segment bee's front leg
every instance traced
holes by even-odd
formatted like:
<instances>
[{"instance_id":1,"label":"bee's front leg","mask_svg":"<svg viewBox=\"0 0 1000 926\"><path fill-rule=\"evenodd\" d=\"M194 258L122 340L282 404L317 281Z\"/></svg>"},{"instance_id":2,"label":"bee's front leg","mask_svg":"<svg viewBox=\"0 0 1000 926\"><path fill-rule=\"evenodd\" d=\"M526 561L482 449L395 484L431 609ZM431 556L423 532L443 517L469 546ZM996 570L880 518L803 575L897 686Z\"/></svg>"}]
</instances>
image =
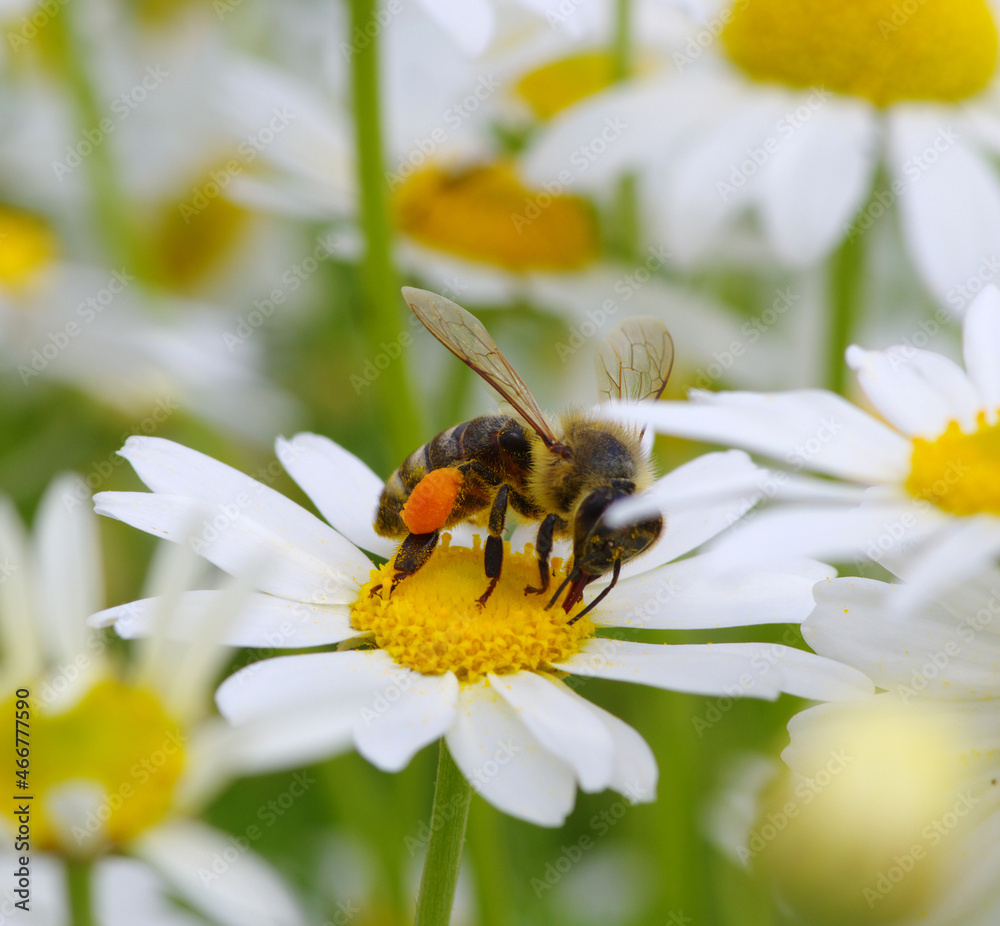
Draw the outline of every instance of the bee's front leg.
<instances>
[{"instance_id":1,"label":"bee's front leg","mask_svg":"<svg viewBox=\"0 0 1000 926\"><path fill-rule=\"evenodd\" d=\"M553 533L556 526L561 520L557 514L550 514L541 522L536 541L536 550L540 575L540 587L527 586L524 594L541 594L547 591L549 584L549 559L553 543Z\"/></svg>"}]
</instances>

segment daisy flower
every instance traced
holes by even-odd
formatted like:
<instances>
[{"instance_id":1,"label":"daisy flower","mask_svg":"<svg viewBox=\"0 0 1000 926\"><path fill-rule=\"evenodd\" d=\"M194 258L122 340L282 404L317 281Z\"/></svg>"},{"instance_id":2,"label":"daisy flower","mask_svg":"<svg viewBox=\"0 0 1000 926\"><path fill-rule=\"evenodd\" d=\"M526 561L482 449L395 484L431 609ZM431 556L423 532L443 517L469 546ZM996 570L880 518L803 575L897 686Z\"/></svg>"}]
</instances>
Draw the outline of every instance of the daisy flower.
<instances>
[{"instance_id":1,"label":"daisy flower","mask_svg":"<svg viewBox=\"0 0 1000 926\"><path fill-rule=\"evenodd\" d=\"M195 820L193 816L239 769L239 740L251 730L236 731L208 712L214 676L228 656L217 641L222 627L240 606L246 591L238 585L219 592L213 613L201 612L199 637L187 645L167 647L184 573L199 561L187 550L185 563L172 546L155 585L162 604L153 633L127 668L110 652L101 635L87 628L87 619L102 603L102 575L96 521L83 484L73 476L55 481L42 501L33 538L28 537L10 502L0 498L0 629L5 707L9 715L28 710L30 764L16 779L31 796L32 924L64 926L71 920L63 906L66 871L83 864L93 877L91 901L103 924L161 923L165 926L192 926L196 919L170 901L178 896L213 922L237 926L305 923L295 900L281 878L245 844L240 846L239 863L219 872L217 858L229 858L234 848L229 836ZM11 847L18 825L16 803L6 802L0 823ZM12 847L3 855L9 872L21 865Z\"/></svg>"},{"instance_id":2,"label":"daisy flower","mask_svg":"<svg viewBox=\"0 0 1000 926\"><path fill-rule=\"evenodd\" d=\"M926 602L902 620L890 601L901 593L901 587L873 580L846 578L821 582L816 588L817 608L802 625L803 635L816 651L865 671L884 692L858 710L849 705L821 705L798 714L789 724L791 743L782 755L801 781L812 782L815 810L805 810L797 833L784 845L758 846L758 860L788 866L794 878L803 875L793 856L824 858L818 882L829 881L831 866L842 873L840 894L853 897L835 904L845 915L837 922L858 921L851 911L886 922L938 925L995 923L1000 913L1000 787L1000 745L997 735L1000 706L1000 624L1000 572L993 566L942 599ZM844 762L820 781L820 773L838 753Z\"/></svg>"},{"instance_id":3,"label":"daisy flower","mask_svg":"<svg viewBox=\"0 0 1000 926\"><path fill-rule=\"evenodd\" d=\"M525 165L532 184L551 181L558 167L609 117L628 125L612 156L597 161L584 179L587 189L604 187L624 170L639 171L657 230L682 264L702 260L748 212L757 221L773 252L789 266L808 266L836 248L848 233L862 233L885 212L896 206L914 269L937 298L958 313L968 300L968 289L994 277L997 269L996 241L1000 238L1000 180L994 164L1000 142L997 101L1000 79L996 5L988 0L908 5L885 0L854 0L834 6L821 0L712 0L704 5L704 16L682 32L666 31L658 38L672 54L675 70L609 90L573 108L541 135Z\"/></svg>"},{"instance_id":4,"label":"daisy flower","mask_svg":"<svg viewBox=\"0 0 1000 926\"><path fill-rule=\"evenodd\" d=\"M998 558L1000 543L1000 291L990 285L970 306L963 320L964 370L946 357L905 344L880 352L851 347L846 356L876 414L872 414L827 391L809 390L767 394L741 392L719 393L692 391L688 402L663 402L614 412L628 422L647 424L663 432L726 445L735 444L785 463L794 471L808 470L840 480L803 486L787 472L777 477L771 495L798 495L799 504L767 511L719 544L719 553L748 556L763 548L776 555L809 555L840 560L855 558L879 561L908 581L905 590L893 600L901 606L960 581Z\"/></svg>"},{"instance_id":5,"label":"daisy flower","mask_svg":"<svg viewBox=\"0 0 1000 926\"><path fill-rule=\"evenodd\" d=\"M256 368L260 359L249 344L237 355L228 350L224 338L229 321L208 305L175 297L158 296L128 271L66 261L60 258L62 243L44 217L0 204L0 368L16 397L50 380L64 383L129 416L146 416L151 410L159 423L181 408L251 440L273 431L273 426L294 419L296 409L291 399L263 378Z\"/></svg>"},{"instance_id":6,"label":"daisy flower","mask_svg":"<svg viewBox=\"0 0 1000 926\"><path fill-rule=\"evenodd\" d=\"M239 728L254 725L253 752L259 769L287 767L354 747L381 770L398 771L423 747L444 737L455 762L475 790L500 810L541 825L560 825L573 806L577 784L589 793L611 787L635 801L652 800L658 771L650 749L635 730L576 694L566 676L616 679L681 691L774 698L783 691L818 699L863 697L870 687L859 673L802 651L769 644L664 645L638 643L596 636L598 627L701 628L800 620L812 607L810 588L829 569L802 559L749 570L730 570L726 561L706 556L682 557L740 517L758 498L756 468L739 451L705 456L663 477L657 487L668 511L668 528L645 556L626 564L614 592L578 622L560 608L546 609L542 596L526 596L523 589L538 577L532 550L506 553L501 581L482 609L475 602L483 586L483 556L475 537L471 547L444 541L421 570L387 594L393 563L376 566L364 551L392 558L396 544L376 535L372 523L384 483L359 460L321 435L302 434L277 443L278 458L330 523L325 523L275 491L200 453L159 438L131 438L121 451L152 493L106 492L95 497L97 511L167 539L184 542L188 523L202 525L192 541L202 556L230 574L248 574L258 591L252 619L235 625L227 642L245 646L298 647L339 644L339 651L277 657L252 664L228 679L216 694L221 712ZM126 637L148 633L154 602L144 601L106 615ZM188 596L204 606L208 591ZM262 551L267 551L268 568L257 567ZM558 584L562 563L552 563Z\"/></svg>"},{"instance_id":7,"label":"daisy flower","mask_svg":"<svg viewBox=\"0 0 1000 926\"><path fill-rule=\"evenodd\" d=\"M541 24L546 35L517 42L475 65L457 53L409 6L384 29L386 166L384 174L396 236L393 255L399 268L422 286L468 303L491 306L526 303L567 321L570 338L587 339L624 314L649 314L662 319L685 345L683 362L694 368L711 364L717 346L739 340L741 319L718 300L665 279L662 269L672 260L667 248L654 243L631 263L612 262L602 241L597 207L577 191L576 176L594 160L589 155L555 186L526 184L514 159L496 143L496 124L546 118L586 90L611 81L607 55L552 41L553 30ZM356 258L365 247L359 231L353 130L346 104L347 78L334 24L330 35L325 82L295 75L292 61L284 68L246 59L231 68L218 95L220 112L237 136L253 132L276 108L296 115L287 128L259 153L263 169L243 172L228 185L226 195L237 204L257 211L331 223L337 254ZM777 364L776 355L733 370L735 381L748 387L763 387L762 374Z\"/></svg>"}]
</instances>

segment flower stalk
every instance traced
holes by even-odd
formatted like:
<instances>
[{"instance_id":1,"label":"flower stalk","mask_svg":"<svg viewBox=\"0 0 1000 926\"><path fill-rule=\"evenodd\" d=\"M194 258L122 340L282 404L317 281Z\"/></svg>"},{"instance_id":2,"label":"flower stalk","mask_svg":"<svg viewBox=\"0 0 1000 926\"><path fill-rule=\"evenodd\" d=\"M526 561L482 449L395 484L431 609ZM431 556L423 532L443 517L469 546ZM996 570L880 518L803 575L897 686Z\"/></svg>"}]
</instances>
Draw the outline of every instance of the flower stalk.
<instances>
[{"instance_id":1,"label":"flower stalk","mask_svg":"<svg viewBox=\"0 0 1000 926\"><path fill-rule=\"evenodd\" d=\"M826 372L827 388L840 395L846 395L847 385L847 367L845 359L845 352L855 338L862 298L863 266L864 250L861 237L856 228L849 232L832 258L830 267L829 320L827 344Z\"/></svg>"},{"instance_id":2,"label":"flower stalk","mask_svg":"<svg viewBox=\"0 0 1000 926\"><path fill-rule=\"evenodd\" d=\"M455 894L472 793L472 789L451 757L444 739L440 743L439 761L431 820L431 834L420 887L414 926L448 926Z\"/></svg>"},{"instance_id":3,"label":"flower stalk","mask_svg":"<svg viewBox=\"0 0 1000 926\"><path fill-rule=\"evenodd\" d=\"M71 926L95 926L92 902L92 884L93 866L90 861L68 859L66 863L66 878L68 902Z\"/></svg>"},{"instance_id":4,"label":"flower stalk","mask_svg":"<svg viewBox=\"0 0 1000 926\"><path fill-rule=\"evenodd\" d=\"M357 171L360 202L360 220L365 244L361 264L363 303L362 321L370 354L374 356L384 349L380 345L398 341L402 324L400 310L402 304L399 278L392 256L393 235L384 176L384 154L379 76L379 46L377 32L366 43L354 42L350 51ZM383 370L375 386L380 418L386 426L393 456L401 459L420 443L420 420L408 386L406 355L402 354ZM350 0L352 35L367 37L376 18L376 0Z\"/></svg>"}]
</instances>

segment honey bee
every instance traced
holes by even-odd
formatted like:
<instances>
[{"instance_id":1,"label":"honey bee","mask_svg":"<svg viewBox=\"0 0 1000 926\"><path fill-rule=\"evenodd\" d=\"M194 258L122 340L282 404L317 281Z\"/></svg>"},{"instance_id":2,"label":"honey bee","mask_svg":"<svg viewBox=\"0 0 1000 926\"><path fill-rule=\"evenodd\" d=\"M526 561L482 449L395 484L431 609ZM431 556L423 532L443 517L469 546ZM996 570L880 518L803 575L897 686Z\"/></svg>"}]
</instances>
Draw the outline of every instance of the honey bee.
<instances>
[{"instance_id":1,"label":"honey bee","mask_svg":"<svg viewBox=\"0 0 1000 926\"><path fill-rule=\"evenodd\" d=\"M381 495L374 526L380 536L403 539L394 562L393 586L419 570L432 555L442 530L467 520L485 520L488 534L483 554L487 588L477 601L484 605L501 577L504 532L508 507L525 519L540 522L536 544L540 585L527 587L524 594L544 594L549 588L549 559L555 536L571 537L574 551L568 573L545 607L552 607L565 589L562 605L567 612L580 600L587 585L611 571L611 582L574 620L593 608L616 585L623 563L650 548L664 528L659 516L612 528L601 517L614 501L645 490L652 482L651 468L641 443L642 433L571 408L560 416L557 430L549 424L528 388L501 352L481 322L450 299L406 286L402 294L418 319L442 344L477 373L497 393L506 409L452 426L412 453L388 479ZM604 398L634 400L659 398L667 383L673 363L673 343L667 328L654 319L630 319L609 335L596 357L599 390Z\"/></svg>"}]
</instances>

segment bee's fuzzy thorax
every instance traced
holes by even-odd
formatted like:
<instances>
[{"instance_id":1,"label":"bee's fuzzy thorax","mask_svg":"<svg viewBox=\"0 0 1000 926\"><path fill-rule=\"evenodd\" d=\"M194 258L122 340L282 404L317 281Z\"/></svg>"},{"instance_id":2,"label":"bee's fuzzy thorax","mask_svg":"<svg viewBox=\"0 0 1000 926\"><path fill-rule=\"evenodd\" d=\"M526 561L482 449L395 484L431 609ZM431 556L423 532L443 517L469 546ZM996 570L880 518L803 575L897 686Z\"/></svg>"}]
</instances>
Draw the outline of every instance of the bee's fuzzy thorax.
<instances>
[{"instance_id":1,"label":"bee's fuzzy thorax","mask_svg":"<svg viewBox=\"0 0 1000 926\"><path fill-rule=\"evenodd\" d=\"M634 482L638 493L652 484L652 469L643 449L639 432L622 424L607 421L585 412L570 411L560 416L561 442L569 451L567 458L554 453L538 437L532 440L532 463L529 485L530 494L536 502L547 510L557 512L566 520L571 520L575 508L590 491L608 484L613 478Z\"/></svg>"}]
</instances>

